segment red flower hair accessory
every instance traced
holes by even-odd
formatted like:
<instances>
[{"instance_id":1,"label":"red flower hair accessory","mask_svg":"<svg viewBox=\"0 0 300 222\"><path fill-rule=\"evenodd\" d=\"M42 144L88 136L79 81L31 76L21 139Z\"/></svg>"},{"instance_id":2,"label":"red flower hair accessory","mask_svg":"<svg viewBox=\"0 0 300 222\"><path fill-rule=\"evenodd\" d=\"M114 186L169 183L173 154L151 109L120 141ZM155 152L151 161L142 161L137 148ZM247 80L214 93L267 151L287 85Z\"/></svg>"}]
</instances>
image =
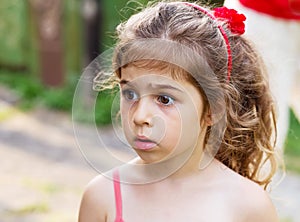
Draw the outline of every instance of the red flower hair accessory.
<instances>
[{"instance_id":1,"label":"red flower hair accessory","mask_svg":"<svg viewBox=\"0 0 300 222\"><path fill-rule=\"evenodd\" d=\"M238 14L236 10L232 9L229 9L225 7L215 8L213 12L213 13L202 7L196 4L186 2L183 4L185 4L194 8L205 14L213 20L219 19L222 20L226 21L232 33L238 34L240 35L244 33L245 31L245 27L244 22L247 18L242 14ZM217 27L221 33L224 39L226 46L228 55L227 74L227 81L229 82L230 80L232 68L232 57L230 43L227 35L224 29L221 25L222 24L217 24Z\"/></svg>"},{"instance_id":2,"label":"red flower hair accessory","mask_svg":"<svg viewBox=\"0 0 300 222\"><path fill-rule=\"evenodd\" d=\"M221 7L213 9L215 17L220 19L226 21L232 33L242 35L245 31L245 26L244 22L246 19L245 15L241 14L239 14L236 10L232 9L228 9L227 7Z\"/></svg>"}]
</instances>

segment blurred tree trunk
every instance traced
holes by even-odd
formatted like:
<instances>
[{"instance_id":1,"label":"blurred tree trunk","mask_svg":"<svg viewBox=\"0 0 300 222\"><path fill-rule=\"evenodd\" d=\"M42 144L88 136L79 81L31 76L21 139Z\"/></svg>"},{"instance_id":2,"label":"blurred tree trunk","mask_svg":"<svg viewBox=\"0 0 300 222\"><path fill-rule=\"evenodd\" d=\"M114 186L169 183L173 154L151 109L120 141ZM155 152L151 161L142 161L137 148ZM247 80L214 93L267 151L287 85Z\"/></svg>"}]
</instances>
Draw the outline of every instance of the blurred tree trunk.
<instances>
[{"instance_id":1,"label":"blurred tree trunk","mask_svg":"<svg viewBox=\"0 0 300 222\"><path fill-rule=\"evenodd\" d=\"M83 10L84 26L83 31L84 29L84 64L87 65L99 55L100 49L101 36L100 33L102 23L101 2L100 0L83 0Z\"/></svg>"},{"instance_id":2,"label":"blurred tree trunk","mask_svg":"<svg viewBox=\"0 0 300 222\"><path fill-rule=\"evenodd\" d=\"M45 85L50 86L59 86L63 84L64 80L64 62L63 49L62 26L61 28L62 20L62 0L29 0L32 16L35 21L38 38L38 51L40 63L41 80Z\"/></svg>"},{"instance_id":3,"label":"blurred tree trunk","mask_svg":"<svg viewBox=\"0 0 300 222\"><path fill-rule=\"evenodd\" d=\"M83 0L82 3L83 27L83 40L84 56L83 60L84 66L88 66L100 53L100 47L101 37L100 33L102 22L101 4L101 0ZM85 69L85 77L89 80L82 84L81 92L80 96L82 97L79 101L83 103L82 107L91 106L94 104L95 93L93 90L93 80L96 75L95 70L89 69Z\"/></svg>"}]
</instances>

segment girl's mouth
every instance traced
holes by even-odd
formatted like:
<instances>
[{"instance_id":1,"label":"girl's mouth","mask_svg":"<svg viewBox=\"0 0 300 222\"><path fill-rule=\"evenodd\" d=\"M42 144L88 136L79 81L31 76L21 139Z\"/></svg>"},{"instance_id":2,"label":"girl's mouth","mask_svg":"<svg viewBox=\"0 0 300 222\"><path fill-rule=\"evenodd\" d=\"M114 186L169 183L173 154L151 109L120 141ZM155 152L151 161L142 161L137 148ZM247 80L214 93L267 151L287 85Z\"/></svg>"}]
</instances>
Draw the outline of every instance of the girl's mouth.
<instances>
[{"instance_id":1,"label":"girl's mouth","mask_svg":"<svg viewBox=\"0 0 300 222\"><path fill-rule=\"evenodd\" d=\"M134 141L134 147L135 149L144 150L150 150L156 146L157 146L156 142L146 139L144 139L136 138Z\"/></svg>"}]
</instances>

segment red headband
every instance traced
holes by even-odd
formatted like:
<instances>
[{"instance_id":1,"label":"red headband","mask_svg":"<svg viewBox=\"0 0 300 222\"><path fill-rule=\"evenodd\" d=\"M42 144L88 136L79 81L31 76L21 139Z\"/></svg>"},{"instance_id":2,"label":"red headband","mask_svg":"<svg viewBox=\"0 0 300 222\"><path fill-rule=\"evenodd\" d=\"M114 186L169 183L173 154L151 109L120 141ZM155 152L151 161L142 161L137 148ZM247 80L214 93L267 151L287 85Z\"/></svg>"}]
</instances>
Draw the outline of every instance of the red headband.
<instances>
[{"instance_id":1,"label":"red headband","mask_svg":"<svg viewBox=\"0 0 300 222\"><path fill-rule=\"evenodd\" d=\"M215 13L213 14L209 12L209 11L204 8L203 8L198 5L191 3L186 2L183 4L185 4L194 8L198 10L211 18L211 19L216 20L218 18L222 20L226 21L232 33L242 35L245 31L245 26L243 22L247 19L246 18L243 14L238 14L236 10L232 9L229 9L225 7L215 8L213 12ZM232 66L232 57L230 44L226 33L222 26L219 23L217 26L221 33L224 39L226 45L228 57L227 72L227 79L228 83L230 81Z\"/></svg>"}]
</instances>

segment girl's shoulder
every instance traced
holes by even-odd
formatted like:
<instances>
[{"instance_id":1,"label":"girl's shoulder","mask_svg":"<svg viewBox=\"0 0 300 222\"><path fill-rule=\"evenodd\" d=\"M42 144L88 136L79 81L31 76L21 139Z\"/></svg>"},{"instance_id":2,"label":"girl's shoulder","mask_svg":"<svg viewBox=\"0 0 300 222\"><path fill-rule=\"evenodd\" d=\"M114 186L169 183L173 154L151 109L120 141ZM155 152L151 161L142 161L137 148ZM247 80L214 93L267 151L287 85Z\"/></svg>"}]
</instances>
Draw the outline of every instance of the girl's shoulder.
<instances>
[{"instance_id":1,"label":"girl's shoulder","mask_svg":"<svg viewBox=\"0 0 300 222\"><path fill-rule=\"evenodd\" d=\"M232 204L232 209L236 212L234 212L239 220L240 221L259 221L261 222L278 221L277 214L274 206L270 198L268 193L261 186L254 182L240 175L228 168L224 169L222 188L226 199ZM244 220L240 220L241 217Z\"/></svg>"},{"instance_id":2,"label":"girl's shoulder","mask_svg":"<svg viewBox=\"0 0 300 222\"><path fill-rule=\"evenodd\" d=\"M85 189L81 202L80 210L79 215L79 221L108 221L108 215L111 215L112 211L114 211L114 201L113 203L114 198L113 181L106 175L98 175L93 179L89 182Z\"/></svg>"},{"instance_id":3,"label":"girl's shoulder","mask_svg":"<svg viewBox=\"0 0 300 222\"><path fill-rule=\"evenodd\" d=\"M95 177L89 182L85 188L85 193L83 193L89 195L94 198L92 199L98 200L96 199L101 199L106 196L114 194L113 193L113 180L109 176L105 174L100 174L102 175L98 175Z\"/></svg>"},{"instance_id":4,"label":"girl's shoulder","mask_svg":"<svg viewBox=\"0 0 300 222\"><path fill-rule=\"evenodd\" d=\"M237 214L241 214L241 217L245 219L242 221L259 221L261 222L278 221L278 217L275 208L269 195L262 187L252 181L248 180L248 181L240 183L240 187L235 187L237 192L234 198L236 204Z\"/></svg>"}]
</instances>

